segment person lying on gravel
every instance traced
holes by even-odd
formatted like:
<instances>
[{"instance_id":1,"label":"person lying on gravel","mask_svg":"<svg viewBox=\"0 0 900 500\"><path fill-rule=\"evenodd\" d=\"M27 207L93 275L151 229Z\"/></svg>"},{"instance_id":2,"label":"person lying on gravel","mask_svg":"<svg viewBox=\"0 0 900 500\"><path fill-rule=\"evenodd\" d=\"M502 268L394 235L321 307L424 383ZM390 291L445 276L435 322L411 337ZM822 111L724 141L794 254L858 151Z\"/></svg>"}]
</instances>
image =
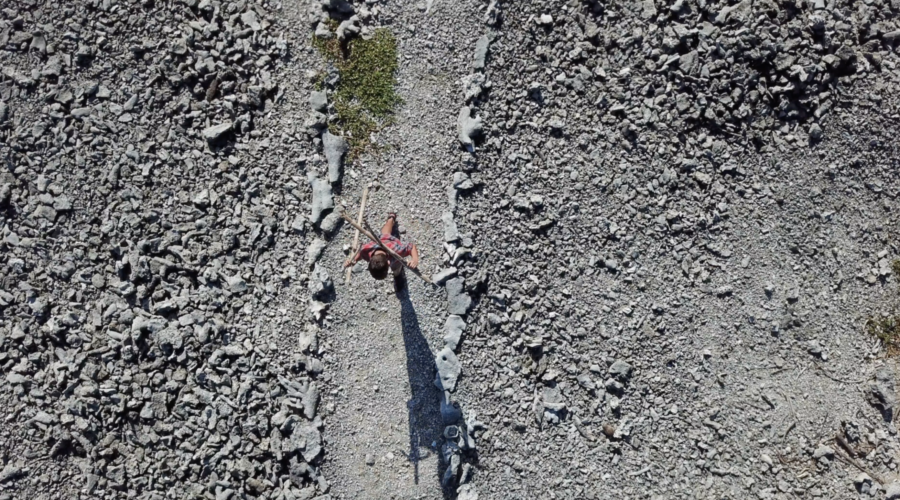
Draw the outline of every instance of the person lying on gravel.
<instances>
[{"instance_id":1,"label":"person lying on gravel","mask_svg":"<svg viewBox=\"0 0 900 500\"><path fill-rule=\"evenodd\" d=\"M359 251L352 257L347 259L344 264L345 268L353 265L361 259L368 261L368 269L373 278L377 280L385 279L389 268L393 272L395 291L400 292L406 285L406 279L404 267L374 242L369 242L361 247ZM419 260L418 250L416 244L403 243L395 234L397 217L396 213L390 213L387 220L381 230L380 240L382 245L386 246L402 257L412 256L407 265L416 270Z\"/></svg>"}]
</instances>

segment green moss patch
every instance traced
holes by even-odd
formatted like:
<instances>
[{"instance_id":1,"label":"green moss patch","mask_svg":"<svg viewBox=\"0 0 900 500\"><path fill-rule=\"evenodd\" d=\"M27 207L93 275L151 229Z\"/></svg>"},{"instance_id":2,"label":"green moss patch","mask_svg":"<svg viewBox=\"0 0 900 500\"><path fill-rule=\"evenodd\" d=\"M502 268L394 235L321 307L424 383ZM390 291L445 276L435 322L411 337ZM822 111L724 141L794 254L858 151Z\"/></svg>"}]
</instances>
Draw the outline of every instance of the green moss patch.
<instances>
[{"instance_id":1,"label":"green moss patch","mask_svg":"<svg viewBox=\"0 0 900 500\"><path fill-rule=\"evenodd\" d=\"M371 145L370 135L391 123L394 109L401 101L395 90L398 52L398 45L395 37L387 28L376 29L371 39L355 38L343 45L336 39L313 38L313 44L327 60L334 64L340 74L340 80L331 97L338 119L330 125L330 132L345 136L350 146L350 156L355 158Z\"/></svg>"},{"instance_id":2,"label":"green moss patch","mask_svg":"<svg viewBox=\"0 0 900 500\"><path fill-rule=\"evenodd\" d=\"M886 351L889 355L895 355L900 353L900 316L896 315L879 318L873 318L868 320L866 326L870 334L878 338L884 346Z\"/></svg>"}]
</instances>

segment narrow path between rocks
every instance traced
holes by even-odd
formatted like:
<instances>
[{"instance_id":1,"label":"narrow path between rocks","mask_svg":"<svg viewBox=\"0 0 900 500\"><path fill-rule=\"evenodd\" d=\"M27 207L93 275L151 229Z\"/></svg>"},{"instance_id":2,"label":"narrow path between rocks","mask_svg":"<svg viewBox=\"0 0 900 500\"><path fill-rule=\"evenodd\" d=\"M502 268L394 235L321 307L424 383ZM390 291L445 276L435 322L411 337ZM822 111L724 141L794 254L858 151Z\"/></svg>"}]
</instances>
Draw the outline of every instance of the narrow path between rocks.
<instances>
[{"instance_id":1,"label":"narrow path between rocks","mask_svg":"<svg viewBox=\"0 0 900 500\"><path fill-rule=\"evenodd\" d=\"M391 278L377 283L360 264L349 288L340 267L345 257L343 247L352 243L353 229L346 225L329 245L322 259L334 281L337 297L329 312L331 325L320 334L331 349L324 357L332 379L323 396L327 416L325 430L327 460L322 468L336 498L440 498L442 468L437 451L442 429L439 407L440 393L434 384L434 354L440 347L446 308L444 291L409 275L409 292L395 296ZM397 113L396 124L382 132L377 139L385 152L348 165L341 194L335 201L356 215L363 187L374 180L381 186L370 191L366 212L369 223L379 229L389 211L397 211L403 240L418 243L422 261L420 268L428 276L441 269L442 213L447 207L446 189L454 161L462 161L456 139L456 111L462 99L458 80L466 74L477 29L477 9L468 2L434 6L427 14L411 3L395 2L386 6L380 22L392 29L399 42L400 64L397 89L404 101ZM471 13L470 24L461 13Z\"/></svg>"}]
</instances>

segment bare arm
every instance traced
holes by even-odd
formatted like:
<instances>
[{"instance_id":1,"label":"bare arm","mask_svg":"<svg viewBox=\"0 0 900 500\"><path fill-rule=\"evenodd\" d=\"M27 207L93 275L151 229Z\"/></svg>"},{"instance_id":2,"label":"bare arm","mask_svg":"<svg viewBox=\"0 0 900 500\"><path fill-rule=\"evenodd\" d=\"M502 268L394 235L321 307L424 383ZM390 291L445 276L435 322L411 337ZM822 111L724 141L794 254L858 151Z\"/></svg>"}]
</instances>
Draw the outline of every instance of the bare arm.
<instances>
[{"instance_id":1,"label":"bare arm","mask_svg":"<svg viewBox=\"0 0 900 500\"><path fill-rule=\"evenodd\" d=\"M342 267L346 268L351 266L358 262L361 256L362 251L361 247L360 249L354 256L349 258L344 262L344 266Z\"/></svg>"},{"instance_id":2,"label":"bare arm","mask_svg":"<svg viewBox=\"0 0 900 500\"><path fill-rule=\"evenodd\" d=\"M417 268L419 261L419 255L417 246L413 243L411 250L411 259L408 265L410 268L415 269Z\"/></svg>"}]
</instances>

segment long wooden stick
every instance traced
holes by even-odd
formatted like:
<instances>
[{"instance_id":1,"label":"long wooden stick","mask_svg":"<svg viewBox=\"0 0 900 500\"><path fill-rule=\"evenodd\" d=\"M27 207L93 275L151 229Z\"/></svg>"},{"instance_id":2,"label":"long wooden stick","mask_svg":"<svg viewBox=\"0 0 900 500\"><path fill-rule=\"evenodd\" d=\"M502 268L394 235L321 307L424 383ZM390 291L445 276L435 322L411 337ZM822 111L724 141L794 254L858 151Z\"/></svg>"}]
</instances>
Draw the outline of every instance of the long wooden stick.
<instances>
[{"instance_id":1,"label":"long wooden stick","mask_svg":"<svg viewBox=\"0 0 900 500\"><path fill-rule=\"evenodd\" d=\"M434 283L428 278L421 274L421 272L417 269L410 268L405 259L388 247L382 244L381 240L375 236L374 232L364 228L359 224L358 224L349 216L345 212L341 212L342 217L362 234L366 236L378 245L378 247L385 251L412 273L430 284Z\"/></svg>"},{"instance_id":2,"label":"long wooden stick","mask_svg":"<svg viewBox=\"0 0 900 500\"><path fill-rule=\"evenodd\" d=\"M363 191L360 208L357 221L358 224L362 224L363 220L369 187L367 185ZM352 251L352 255L355 255L359 249L359 239L360 231L356 228L353 240ZM347 285L350 285L352 273L352 268L347 268L345 281Z\"/></svg>"}]
</instances>

